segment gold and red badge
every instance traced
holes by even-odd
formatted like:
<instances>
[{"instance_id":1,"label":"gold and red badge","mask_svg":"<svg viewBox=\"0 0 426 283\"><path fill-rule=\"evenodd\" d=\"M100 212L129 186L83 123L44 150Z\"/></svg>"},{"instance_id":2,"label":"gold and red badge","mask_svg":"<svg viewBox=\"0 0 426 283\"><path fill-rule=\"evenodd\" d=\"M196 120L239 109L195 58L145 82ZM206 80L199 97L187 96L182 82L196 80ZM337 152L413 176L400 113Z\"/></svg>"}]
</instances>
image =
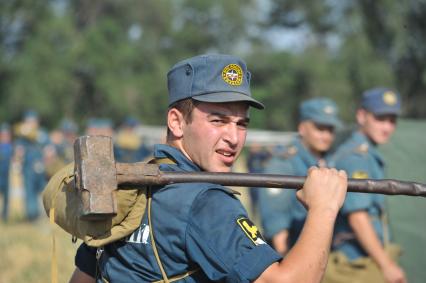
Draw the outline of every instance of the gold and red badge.
<instances>
[{"instance_id":1,"label":"gold and red badge","mask_svg":"<svg viewBox=\"0 0 426 283\"><path fill-rule=\"evenodd\" d=\"M222 77L225 82L229 84L234 86L238 86L242 84L243 77L243 73L242 69L239 65L235 64L228 64L222 71Z\"/></svg>"}]
</instances>

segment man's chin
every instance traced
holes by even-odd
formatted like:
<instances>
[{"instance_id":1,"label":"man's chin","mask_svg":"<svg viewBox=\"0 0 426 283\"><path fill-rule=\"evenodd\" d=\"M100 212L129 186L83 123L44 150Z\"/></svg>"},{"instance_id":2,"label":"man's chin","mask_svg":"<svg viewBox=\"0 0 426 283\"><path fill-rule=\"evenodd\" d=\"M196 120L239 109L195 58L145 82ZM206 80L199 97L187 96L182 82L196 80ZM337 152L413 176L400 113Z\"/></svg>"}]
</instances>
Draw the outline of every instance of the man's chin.
<instances>
[{"instance_id":1,"label":"man's chin","mask_svg":"<svg viewBox=\"0 0 426 283\"><path fill-rule=\"evenodd\" d=\"M230 165L222 165L218 166L213 166L215 167L211 169L215 170L210 172L227 173L231 172L232 166L233 165L228 166Z\"/></svg>"}]
</instances>

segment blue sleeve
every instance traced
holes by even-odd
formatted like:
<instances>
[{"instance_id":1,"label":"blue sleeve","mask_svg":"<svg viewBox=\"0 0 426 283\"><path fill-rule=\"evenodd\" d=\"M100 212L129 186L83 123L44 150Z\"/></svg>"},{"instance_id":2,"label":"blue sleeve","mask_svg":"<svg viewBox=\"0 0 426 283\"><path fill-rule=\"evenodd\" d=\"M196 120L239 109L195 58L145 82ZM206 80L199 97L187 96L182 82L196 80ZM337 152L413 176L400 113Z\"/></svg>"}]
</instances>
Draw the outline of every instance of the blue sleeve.
<instances>
[{"instance_id":1,"label":"blue sleeve","mask_svg":"<svg viewBox=\"0 0 426 283\"><path fill-rule=\"evenodd\" d=\"M260 216L264 232L267 239L271 239L276 234L282 230L290 228L292 218L291 213L291 208L295 199L295 192L292 190L288 190L277 188L264 188L260 190L258 203ZM265 170L265 173L270 174L285 174L292 175L294 170L291 164L288 160L283 161L278 159L273 159L268 165Z\"/></svg>"},{"instance_id":2,"label":"blue sleeve","mask_svg":"<svg viewBox=\"0 0 426 283\"><path fill-rule=\"evenodd\" d=\"M96 267L97 263L96 256L97 248L87 246L85 243L82 243L78 249L75 258L75 266L79 268L79 270L89 275L94 278L96 278Z\"/></svg>"},{"instance_id":3,"label":"blue sleeve","mask_svg":"<svg viewBox=\"0 0 426 283\"><path fill-rule=\"evenodd\" d=\"M191 219L189 219L186 235L186 247L189 257L199 265L210 280L228 282L251 282L261 275L264 270L273 263L278 261L282 258L268 245L262 240L259 230L247 219L246 212L238 199L219 189L212 189L202 193L197 197L191 210ZM245 231L244 227L249 227Z\"/></svg>"},{"instance_id":4,"label":"blue sleeve","mask_svg":"<svg viewBox=\"0 0 426 283\"><path fill-rule=\"evenodd\" d=\"M368 161L365 157L361 155L353 154L341 159L336 165L337 169L345 170L349 178L369 178L369 172ZM363 210L367 210L373 203L373 195L365 193L355 193L351 192L347 194L343 207L341 209L341 214L348 214L352 212Z\"/></svg>"}]
</instances>

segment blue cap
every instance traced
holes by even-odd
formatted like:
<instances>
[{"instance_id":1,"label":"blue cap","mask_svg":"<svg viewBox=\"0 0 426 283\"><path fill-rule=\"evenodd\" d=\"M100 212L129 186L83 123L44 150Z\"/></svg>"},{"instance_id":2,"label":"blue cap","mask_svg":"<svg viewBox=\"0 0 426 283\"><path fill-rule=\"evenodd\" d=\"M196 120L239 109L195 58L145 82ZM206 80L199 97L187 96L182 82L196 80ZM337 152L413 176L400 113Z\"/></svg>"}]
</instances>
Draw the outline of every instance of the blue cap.
<instances>
[{"instance_id":1,"label":"blue cap","mask_svg":"<svg viewBox=\"0 0 426 283\"><path fill-rule=\"evenodd\" d=\"M139 125L140 124L138 119L134 117L130 116L129 116L127 117L126 117L123 123L123 126L128 127L135 127Z\"/></svg>"},{"instance_id":2,"label":"blue cap","mask_svg":"<svg viewBox=\"0 0 426 283\"><path fill-rule=\"evenodd\" d=\"M374 88L365 91L362 96L361 107L374 114L379 115L388 114L392 114L399 115L401 111L401 102L400 95L396 92L388 88Z\"/></svg>"},{"instance_id":3,"label":"blue cap","mask_svg":"<svg viewBox=\"0 0 426 283\"><path fill-rule=\"evenodd\" d=\"M34 110L27 110L24 114L24 119L37 119L39 118L38 113Z\"/></svg>"},{"instance_id":4,"label":"blue cap","mask_svg":"<svg viewBox=\"0 0 426 283\"><path fill-rule=\"evenodd\" d=\"M0 132L8 132L10 131L10 127L8 123L4 122L0 124Z\"/></svg>"},{"instance_id":5,"label":"blue cap","mask_svg":"<svg viewBox=\"0 0 426 283\"><path fill-rule=\"evenodd\" d=\"M250 73L247 69L245 62L235 56L218 54L211 54L209 55L201 55L184 60L176 64L168 73L169 106L178 101L189 98L204 102L231 102L244 101L249 103L249 105L259 109L264 109L264 105L253 98L250 91Z\"/></svg>"},{"instance_id":6,"label":"blue cap","mask_svg":"<svg viewBox=\"0 0 426 283\"><path fill-rule=\"evenodd\" d=\"M88 120L87 127L90 128L108 128L112 127L112 123L111 120L107 119L96 118L92 118Z\"/></svg>"},{"instance_id":7,"label":"blue cap","mask_svg":"<svg viewBox=\"0 0 426 283\"><path fill-rule=\"evenodd\" d=\"M70 133L74 133L78 131L78 127L77 127L76 123L69 119L63 119L60 124L60 129L64 132Z\"/></svg>"},{"instance_id":8,"label":"blue cap","mask_svg":"<svg viewBox=\"0 0 426 283\"><path fill-rule=\"evenodd\" d=\"M333 100L326 98L312 98L301 103L299 109L300 121L310 120L315 123L328 126L339 127L342 125L338 117L338 110L337 106Z\"/></svg>"}]
</instances>

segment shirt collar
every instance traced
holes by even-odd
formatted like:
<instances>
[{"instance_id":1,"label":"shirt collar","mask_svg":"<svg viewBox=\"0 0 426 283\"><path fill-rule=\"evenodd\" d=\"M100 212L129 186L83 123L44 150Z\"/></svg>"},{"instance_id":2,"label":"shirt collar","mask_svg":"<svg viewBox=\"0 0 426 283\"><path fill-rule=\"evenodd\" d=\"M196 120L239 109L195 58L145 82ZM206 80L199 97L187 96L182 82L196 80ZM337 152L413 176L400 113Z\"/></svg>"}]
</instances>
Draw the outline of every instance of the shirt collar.
<instances>
[{"instance_id":1,"label":"shirt collar","mask_svg":"<svg viewBox=\"0 0 426 283\"><path fill-rule=\"evenodd\" d=\"M169 158L175 162L176 162L176 165L161 164L160 167L161 170L166 170L172 166L175 170L178 168L183 171L202 171L199 167L191 161L178 149L174 147L164 144L156 144L154 147L154 158Z\"/></svg>"},{"instance_id":2,"label":"shirt collar","mask_svg":"<svg viewBox=\"0 0 426 283\"><path fill-rule=\"evenodd\" d=\"M308 167L313 166L317 166L318 160L314 155L310 153L306 147L302 144L300 137L297 137L294 142L294 146L296 146L298 154L303 161Z\"/></svg>"},{"instance_id":3,"label":"shirt collar","mask_svg":"<svg viewBox=\"0 0 426 283\"><path fill-rule=\"evenodd\" d=\"M360 145L364 143L366 143L368 146L368 153L375 157L382 165L384 164L382 156L377 149L377 145L372 142L366 135L359 131L355 131L352 137L356 144Z\"/></svg>"}]
</instances>

